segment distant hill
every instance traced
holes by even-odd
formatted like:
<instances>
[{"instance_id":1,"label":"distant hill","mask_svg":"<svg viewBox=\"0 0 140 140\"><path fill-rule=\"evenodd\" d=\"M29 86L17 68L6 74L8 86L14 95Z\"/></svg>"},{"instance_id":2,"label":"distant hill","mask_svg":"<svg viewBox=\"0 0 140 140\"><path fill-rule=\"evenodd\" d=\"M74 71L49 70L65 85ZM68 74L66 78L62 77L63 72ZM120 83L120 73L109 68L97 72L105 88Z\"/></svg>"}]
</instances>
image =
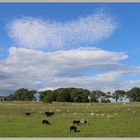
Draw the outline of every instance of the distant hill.
<instances>
[{"instance_id":1,"label":"distant hill","mask_svg":"<svg viewBox=\"0 0 140 140\"><path fill-rule=\"evenodd\" d=\"M0 90L0 96L6 96L10 94L14 93L14 90Z\"/></svg>"}]
</instances>

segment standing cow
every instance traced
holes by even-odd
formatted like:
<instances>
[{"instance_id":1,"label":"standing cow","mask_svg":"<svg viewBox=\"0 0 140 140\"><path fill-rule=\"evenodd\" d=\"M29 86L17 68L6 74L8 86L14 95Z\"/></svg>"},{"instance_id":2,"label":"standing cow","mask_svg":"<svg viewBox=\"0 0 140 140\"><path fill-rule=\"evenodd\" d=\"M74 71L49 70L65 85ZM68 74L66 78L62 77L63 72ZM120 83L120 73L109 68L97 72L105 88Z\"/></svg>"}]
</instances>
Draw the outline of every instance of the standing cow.
<instances>
[{"instance_id":1,"label":"standing cow","mask_svg":"<svg viewBox=\"0 0 140 140\"><path fill-rule=\"evenodd\" d=\"M78 126L80 124L80 120L74 120L73 123L73 125L77 124Z\"/></svg>"},{"instance_id":2,"label":"standing cow","mask_svg":"<svg viewBox=\"0 0 140 140\"><path fill-rule=\"evenodd\" d=\"M49 117L55 114L54 113L54 112L45 112L45 114L48 118Z\"/></svg>"},{"instance_id":3,"label":"standing cow","mask_svg":"<svg viewBox=\"0 0 140 140\"><path fill-rule=\"evenodd\" d=\"M30 112L25 112L27 113L24 115L29 116L32 114Z\"/></svg>"}]
</instances>

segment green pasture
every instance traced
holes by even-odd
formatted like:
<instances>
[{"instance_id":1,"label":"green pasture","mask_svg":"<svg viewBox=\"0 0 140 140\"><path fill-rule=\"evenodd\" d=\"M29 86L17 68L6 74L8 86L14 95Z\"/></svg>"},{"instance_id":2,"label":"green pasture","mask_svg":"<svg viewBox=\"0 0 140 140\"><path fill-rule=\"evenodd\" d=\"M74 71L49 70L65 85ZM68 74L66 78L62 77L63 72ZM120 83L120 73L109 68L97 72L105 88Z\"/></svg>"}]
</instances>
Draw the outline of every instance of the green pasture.
<instances>
[{"instance_id":1,"label":"green pasture","mask_svg":"<svg viewBox=\"0 0 140 140\"><path fill-rule=\"evenodd\" d=\"M0 102L0 137L140 137L140 103L127 103L125 104L121 103L115 104L117 103L104 104L106 103L54 103L50 104L31 102ZM81 132L69 132L69 128L72 124L72 120L77 120L79 119L84 119L88 121L90 125L76 125L77 129ZM53 111L55 112L54 116L50 117L46 117L43 113L47 111ZM52 125L42 125L42 119L47 119ZM106 117L108 115L113 115L113 120L107 120ZM30 117L24 116L27 111L32 113ZM92 112L95 115L91 115Z\"/></svg>"}]
</instances>

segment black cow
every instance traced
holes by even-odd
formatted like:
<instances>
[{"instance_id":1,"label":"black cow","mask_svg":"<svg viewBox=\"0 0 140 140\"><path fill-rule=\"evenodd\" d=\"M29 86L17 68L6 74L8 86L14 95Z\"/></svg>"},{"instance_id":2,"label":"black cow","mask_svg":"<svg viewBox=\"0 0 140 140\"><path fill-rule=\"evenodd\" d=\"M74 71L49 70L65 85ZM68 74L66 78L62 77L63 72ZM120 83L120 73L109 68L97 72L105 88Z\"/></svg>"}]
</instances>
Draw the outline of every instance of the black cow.
<instances>
[{"instance_id":1,"label":"black cow","mask_svg":"<svg viewBox=\"0 0 140 140\"><path fill-rule=\"evenodd\" d=\"M73 129L74 132L77 132L77 128L74 126L70 126L70 133Z\"/></svg>"},{"instance_id":2,"label":"black cow","mask_svg":"<svg viewBox=\"0 0 140 140\"><path fill-rule=\"evenodd\" d=\"M80 120L74 120L73 122L73 126L75 124L80 124L81 123Z\"/></svg>"},{"instance_id":3,"label":"black cow","mask_svg":"<svg viewBox=\"0 0 140 140\"><path fill-rule=\"evenodd\" d=\"M45 125L43 124L49 125L50 124L48 120L42 120L42 124Z\"/></svg>"},{"instance_id":4,"label":"black cow","mask_svg":"<svg viewBox=\"0 0 140 140\"><path fill-rule=\"evenodd\" d=\"M27 113L24 115L29 116L32 114L30 112L25 112Z\"/></svg>"},{"instance_id":5,"label":"black cow","mask_svg":"<svg viewBox=\"0 0 140 140\"><path fill-rule=\"evenodd\" d=\"M48 118L49 117L55 114L54 113L54 112L45 112L45 114Z\"/></svg>"}]
</instances>

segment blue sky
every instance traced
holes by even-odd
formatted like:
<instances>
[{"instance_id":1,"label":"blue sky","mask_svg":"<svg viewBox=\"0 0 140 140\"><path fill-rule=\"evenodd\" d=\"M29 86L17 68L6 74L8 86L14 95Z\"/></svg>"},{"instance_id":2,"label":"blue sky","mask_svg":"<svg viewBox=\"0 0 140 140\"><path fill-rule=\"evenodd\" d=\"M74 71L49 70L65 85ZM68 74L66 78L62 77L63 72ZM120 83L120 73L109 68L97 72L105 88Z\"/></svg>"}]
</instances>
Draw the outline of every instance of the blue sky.
<instances>
[{"instance_id":1,"label":"blue sky","mask_svg":"<svg viewBox=\"0 0 140 140\"><path fill-rule=\"evenodd\" d=\"M135 86L140 86L140 38L140 3L0 3L0 74L0 89L15 89L23 87L31 89L33 88L39 90L52 89L60 87L83 87L91 90L95 89L108 90L123 89L127 90Z\"/></svg>"}]
</instances>

